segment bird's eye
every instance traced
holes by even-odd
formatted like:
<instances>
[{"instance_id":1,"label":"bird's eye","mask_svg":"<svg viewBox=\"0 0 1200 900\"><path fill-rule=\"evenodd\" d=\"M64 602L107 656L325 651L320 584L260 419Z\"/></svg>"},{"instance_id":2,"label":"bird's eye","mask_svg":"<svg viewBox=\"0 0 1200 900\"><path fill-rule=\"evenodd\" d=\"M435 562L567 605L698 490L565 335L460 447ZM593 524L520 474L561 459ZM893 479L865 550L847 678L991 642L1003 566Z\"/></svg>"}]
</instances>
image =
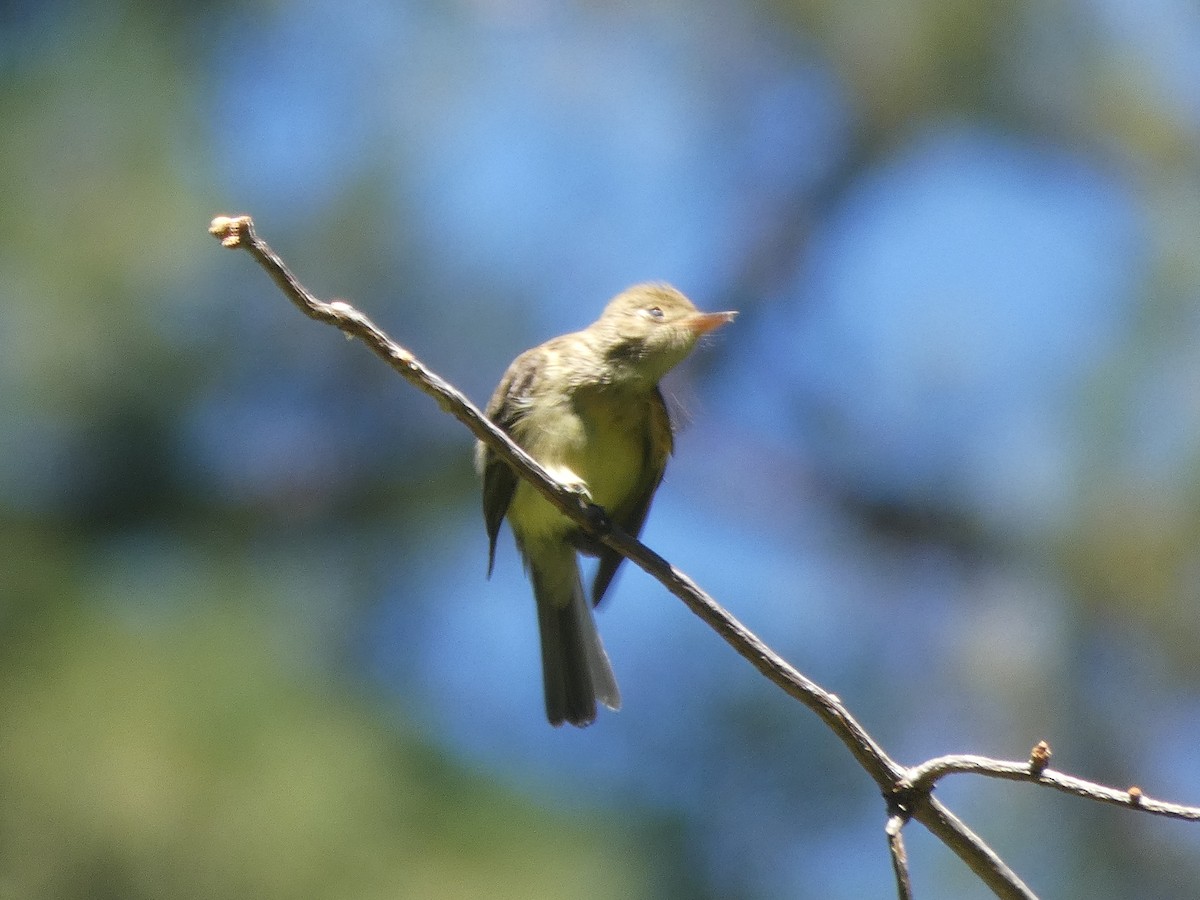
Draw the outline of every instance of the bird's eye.
<instances>
[{"instance_id":1,"label":"bird's eye","mask_svg":"<svg viewBox=\"0 0 1200 900\"><path fill-rule=\"evenodd\" d=\"M646 309L645 312L650 318L660 320L664 318L664 311L658 306Z\"/></svg>"}]
</instances>

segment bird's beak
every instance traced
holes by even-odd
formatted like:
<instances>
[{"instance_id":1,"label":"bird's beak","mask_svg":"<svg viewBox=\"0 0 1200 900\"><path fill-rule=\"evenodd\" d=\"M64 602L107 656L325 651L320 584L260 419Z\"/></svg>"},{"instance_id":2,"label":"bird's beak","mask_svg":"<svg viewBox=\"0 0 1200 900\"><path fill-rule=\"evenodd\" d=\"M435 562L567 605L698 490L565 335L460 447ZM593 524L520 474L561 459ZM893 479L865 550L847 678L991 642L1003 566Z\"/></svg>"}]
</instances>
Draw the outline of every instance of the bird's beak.
<instances>
[{"instance_id":1,"label":"bird's beak","mask_svg":"<svg viewBox=\"0 0 1200 900\"><path fill-rule=\"evenodd\" d=\"M689 318L686 323L688 328L696 335L703 335L733 321L737 314L736 310L712 313L700 313Z\"/></svg>"}]
</instances>

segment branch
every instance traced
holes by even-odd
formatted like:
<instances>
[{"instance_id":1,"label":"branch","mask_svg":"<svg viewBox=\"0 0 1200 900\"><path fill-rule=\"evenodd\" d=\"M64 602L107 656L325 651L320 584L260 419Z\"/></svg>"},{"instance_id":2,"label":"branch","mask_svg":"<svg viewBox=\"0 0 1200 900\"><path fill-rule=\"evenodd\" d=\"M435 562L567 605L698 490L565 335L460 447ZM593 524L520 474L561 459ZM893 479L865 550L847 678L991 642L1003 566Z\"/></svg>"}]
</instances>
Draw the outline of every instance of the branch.
<instances>
[{"instance_id":1,"label":"branch","mask_svg":"<svg viewBox=\"0 0 1200 900\"><path fill-rule=\"evenodd\" d=\"M907 855L903 839L902 830L906 820L902 814L893 814L889 819L885 828L885 833L888 839L890 853L897 884L897 892L899 900L912 900L912 889L908 866Z\"/></svg>"},{"instance_id":2,"label":"branch","mask_svg":"<svg viewBox=\"0 0 1200 900\"><path fill-rule=\"evenodd\" d=\"M906 771L890 759L834 695L802 675L674 566L636 539L621 530L576 491L557 482L540 465L480 412L463 394L421 364L409 351L395 343L362 313L343 301L322 302L305 289L264 241L257 237L249 216L215 218L209 230L226 248L247 250L302 312L361 340L411 384L434 398L443 409L456 417L569 518L655 578L680 599L765 676L822 718L848 747L859 762L880 785L895 785Z\"/></svg>"},{"instance_id":3,"label":"branch","mask_svg":"<svg viewBox=\"0 0 1200 900\"><path fill-rule=\"evenodd\" d=\"M343 301L322 302L304 288L263 240L259 239L248 216L214 218L209 230L226 248L246 250L303 313L358 338L412 385L434 398L442 409L453 415L566 516L659 581L764 676L823 720L881 789L888 804L887 835L900 898L912 897L907 860L901 833L909 818L918 820L953 851L997 896L1014 900L1037 898L995 852L931 794L937 780L947 774L968 772L1044 784L1077 795L1180 818L1200 819L1200 810L1146 799L1137 788L1119 791L1046 770L1049 747L1039 756L1037 747L1029 763L1010 763L971 756L945 756L909 769L893 761L843 705L839 698L805 677L668 561L614 525L600 509L575 490L557 482L530 456L484 416L462 393L424 366L412 353L394 342L362 313Z\"/></svg>"},{"instance_id":4,"label":"branch","mask_svg":"<svg viewBox=\"0 0 1200 900\"><path fill-rule=\"evenodd\" d=\"M1200 822L1200 807L1191 807L1150 798L1136 785L1120 790L1046 768L1050 754L1050 746L1043 741L1034 748L1030 761L1024 762L998 760L975 755L949 755L932 759L910 769L906 778L898 787L900 791L913 790L927 795L939 779L950 774L973 774L1002 779L1038 784L1083 798L1117 805L1167 817Z\"/></svg>"}]
</instances>

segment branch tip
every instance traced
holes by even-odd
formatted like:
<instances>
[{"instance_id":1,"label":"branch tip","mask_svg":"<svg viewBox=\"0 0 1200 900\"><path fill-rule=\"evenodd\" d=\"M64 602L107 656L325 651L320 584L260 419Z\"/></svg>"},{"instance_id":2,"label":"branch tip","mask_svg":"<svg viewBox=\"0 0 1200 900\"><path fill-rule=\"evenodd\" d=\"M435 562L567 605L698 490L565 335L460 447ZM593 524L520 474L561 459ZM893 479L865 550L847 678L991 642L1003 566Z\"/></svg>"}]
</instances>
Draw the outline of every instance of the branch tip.
<instances>
[{"instance_id":1,"label":"branch tip","mask_svg":"<svg viewBox=\"0 0 1200 900\"><path fill-rule=\"evenodd\" d=\"M233 217L225 216L217 216L210 222L209 233L218 238L224 247L233 249L239 247L243 240L252 236L253 226L251 218L245 214Z\"/></svg>"}]
</instances>

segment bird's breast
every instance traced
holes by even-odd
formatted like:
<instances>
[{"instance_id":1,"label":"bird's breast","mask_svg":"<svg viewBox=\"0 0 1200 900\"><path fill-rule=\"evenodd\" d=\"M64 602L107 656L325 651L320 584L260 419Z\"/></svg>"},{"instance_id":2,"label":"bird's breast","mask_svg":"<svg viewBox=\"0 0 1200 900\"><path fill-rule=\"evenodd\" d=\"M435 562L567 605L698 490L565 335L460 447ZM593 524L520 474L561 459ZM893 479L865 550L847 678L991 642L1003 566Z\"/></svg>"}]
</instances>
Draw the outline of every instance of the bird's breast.
<instances>
[{"instance_id":1,"label":"bird's breast","mask_svg":"<svg viewBox=\"0 0 1200 900\"><path fill-rule=\"evenodd\" d=\"M644 407L633 398L616 398L581 404L580 415L584 439L577 448L576 461L579 473L588 487L594 502L610 510L624 503L640 481L643 468L647 465L648 421Z\"/></svg>"},{"instance_id":2,"label":"bird's breast","mask_svg":"<svg viewBox=\"0 0 1200 900\"><path fill-rule=\"evenodd\" d=\"M557 479L565 483L581 483L586 486L594 502L610 511L625 504L641 482L643 470L650 462L646 457L649 445L650 412L647 399L615 393L578 396L552 410L546 409L530 414L522 425L525 448ZM517 487L509 520L526 531L555 531L566 527L568 521L526 483L522 482Z\"/></svg>"}]
</instances>

